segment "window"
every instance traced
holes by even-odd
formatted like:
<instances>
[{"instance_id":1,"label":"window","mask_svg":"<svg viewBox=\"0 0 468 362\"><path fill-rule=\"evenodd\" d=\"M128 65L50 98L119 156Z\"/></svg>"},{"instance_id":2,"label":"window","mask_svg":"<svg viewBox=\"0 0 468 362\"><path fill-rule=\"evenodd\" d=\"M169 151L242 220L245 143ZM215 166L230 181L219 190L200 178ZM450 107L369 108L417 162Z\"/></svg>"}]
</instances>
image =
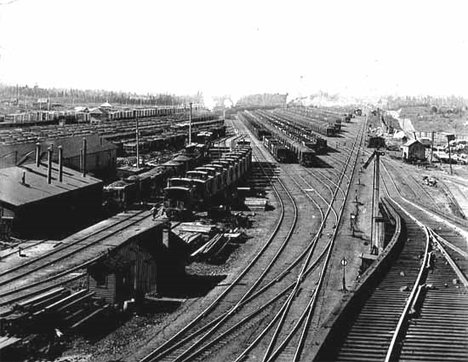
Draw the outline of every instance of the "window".
<instances>
[{"instance_id":1,"label":"window","mask_svg":"<svg viewBox=\"0 0 468 362\"><path fill-rule=\"evenodd\" d=\"M103 274L98 274L100 275L95 276L96 283L96 287L101 288L107 288L108 286L108 276Z\"/></svg>"}]
</instances>

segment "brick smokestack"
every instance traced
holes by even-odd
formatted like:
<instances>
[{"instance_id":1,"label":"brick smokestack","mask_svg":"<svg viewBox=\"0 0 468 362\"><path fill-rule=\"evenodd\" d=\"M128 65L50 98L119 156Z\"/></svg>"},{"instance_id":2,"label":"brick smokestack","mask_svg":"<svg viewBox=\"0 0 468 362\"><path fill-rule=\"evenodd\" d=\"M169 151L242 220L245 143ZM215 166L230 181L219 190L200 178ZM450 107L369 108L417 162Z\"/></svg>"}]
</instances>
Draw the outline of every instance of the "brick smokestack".
<instances>
[{"instance_id":1,"label":"brick smokestack","mask_svg":"<svg viewBox=\"0 0 468 362\"><path fill-rule=\"evenodd\" d=\"M48 184L51 184L52 168L52 154L53 152L52 147L49 147L48 150L48 163L47 176L47 180Z\"/></svg>"},{"instance_id":2,"label":"brick smokestack","mask_svg":"<svg viewBox=\"0 0 468 362\"><path fill-rule=\"evenodd\" d=\"M62 146L58 146L58 154L59 172L59 182L63 182L63 151Z\"/></svg>"}]
</instances>

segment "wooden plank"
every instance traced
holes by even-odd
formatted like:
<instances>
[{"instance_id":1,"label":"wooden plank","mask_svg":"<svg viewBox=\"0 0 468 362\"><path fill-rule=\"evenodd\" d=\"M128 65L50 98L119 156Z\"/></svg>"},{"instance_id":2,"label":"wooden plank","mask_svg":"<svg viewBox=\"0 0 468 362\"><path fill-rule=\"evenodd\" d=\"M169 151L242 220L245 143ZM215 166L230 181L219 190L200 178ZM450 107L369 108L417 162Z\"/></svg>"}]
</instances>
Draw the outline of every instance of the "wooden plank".
<instances>
[{"instance_id":1,"label":"wooden plank","mask_svg":"<svg viewBox=\"0 0 468 362\"><path fill-rule=\"evenodd\" d=\"M60 293L66 289L62 287L54 289L53 289L45 293L43 293L31 298L19 303L16 304L21 307L25 307L29 305L37 302L41 300Z\"/></svg>"},{"instance_id":2,"label":"wooden plank","mask_svg":"<svg viewBox=\"0 0 468 362\"><path fill-rule=\"evenodd\" d=\"M7 337L7 339L0 342L0 350L10 346L16 343L22 339L15 337Z\"/></svg>"},{"instance_id":3,"label":"wooden plank","mask_svg":"<svg viewBox=\"0 0 468 362\"><path fill-rule=\"evenodd\" d=\"M80 320L73 325L72 324L71 329L73 329L84 323L96 315L100 313L109 307L109 304L107 304L102 307L96 310L84 318Z\"/></svg>"}]
</instances>

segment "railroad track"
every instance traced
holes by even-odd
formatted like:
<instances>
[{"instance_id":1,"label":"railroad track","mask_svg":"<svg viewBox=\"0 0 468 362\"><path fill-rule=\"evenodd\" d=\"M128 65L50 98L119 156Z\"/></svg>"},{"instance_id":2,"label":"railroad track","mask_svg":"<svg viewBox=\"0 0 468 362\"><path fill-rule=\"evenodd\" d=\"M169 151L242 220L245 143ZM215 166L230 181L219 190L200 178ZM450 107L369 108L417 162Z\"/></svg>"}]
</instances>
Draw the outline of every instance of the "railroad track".
<instances>
[{"instance_id":1,"label":"railroad track","mask_svg":"<svg viewBox=\"0 0 468 362\"><path fill-rule=\"evenodd\" d=\"M184 361L204 359L213 354L214 349L218 351L216 357L229 356L238 353L238 347L229 346L226 342L228 337L249 335L251 337L243 340L249 345L238 358L242 358L251 352L264 337L271 332L274 325L278 324L266 352L265 359L270 355L276 355L284 349L280 347L274 351L275 341L284 341L284 333L279 326L283 323L291 308L292 303L298 293L307 294L300 289L304 277L310 273L324 274L318 270L319 265L324 269L323 257L331 251L331 238L328 242L328 247L323 248L321 253L312 261L313 250L311 246L307 248L296 257L295 261L284 266L281 272L274 272L268 279L264 275L257 279L247 293L240 297L239 302L229 309L223 308L224 312L216 316L212 311L214 304L209 307L197 318L179 333L146 356L142 361L169 360ZM212 316L212 320L201 327L192 328L209 314ZM305 256L305 260L300 266L299 274L294 273L294 278L290 277L294 268ZM248 302L252 302L250 308L242 313L237 312ZM188 341L193 342L190 347L180 348ZM308 301L306 310L310 311L314 309ZM311 241L311 245L317 241L319 233ZM328 206L327 214L332 208L329 203L325 202ZM251 329L253 325L258 329L257 333ZM281 283L284 287L280 290L277 285ZM303 318L310 315L310 313L303 313ZM263 292L262 299L256 297ZM269 294L264 292L271 288ZM338 187L335 192L335 197L338 192ZM265 280L261 285L259 280ZM257 283L259 287L253 287ZM192 333L190 329L196 329ZM267 316L270 317L266 323ZM200 336L201 332L206 334ZM287 341L292 338L288 336ZM272 304L277 304L274 308ZM276 181L281 184L280 180ZM317 280L317 276L313 279ZM219 303L218 299L215 303Z\"/></svg>"},{"instance_id":2,"label":"railroad track","mask_svg":"<svg viewBox=\"0 0 468 362\"><path fill-rule=\"evenodd\" d=\"M468 299L466 274L468 265L467 241L456 232L464 229L447 218L440 218L438 214L406 199L401 193L389 171L383 167L389 177L383 180L384 192L393 198L393 208L406 226L403 237L407 238L400 255L396 257L387 274L380 273L381 281L361 307L358 313L349 313L341 318L351 320L347 328L343 328L343 323L339 324L340 332L335 332L334 339L327 340L326 347L321 349L315 360L360 361L393 361L397 360L412 361L468 361ZM416 195L422 196L417 190L409 190Z\"/></svg>"},{"instance_id":3,"label":"railroad track","mask_svg":"<svg viewBox=\"0 0 468 362\"><path fill-rule=\"evenodd\" d=\"M359 313L353 317L352 325L345 333L345 338L334 342L337 347L335 355L331 354L319 355L316 360L357 361L464 361L468 359L468 332L466 328L468 321L468 282L456 261L451 257L435 232L420 223L401 208L394 206L401 216L406 229L404 235L407 239L400 254L371 295L365 302Z\"/></svg>"},{"instance_id":4,"label":"railroad track","mask_svg":"<svg viewBox=\"0 0 468 362\"><path fill-rule=\"evenodd\" d=\"M95 258L88 260L73 262L74 258L81 253L87 252L94 247L101 247L105 244L105 240L121 232L127 228L150 217L149 212L145 210L133 213L119 218L113 223L90 233L82 237L78 237L39 256L10 268L2 271L0 274L0 306L5 306L51 289L60 285L80 278L82 275L76 273L94 261Z\"/></svg>"},{"instance_id":5,"label":"railroad track","mask_svg":"<svg viewBox=\"0 0 468 362\"><path fill-rule=\"evenodd\" d=\"M265 244L255 256L240 275L222 292L220 296L197 317L183 329L145 357L142 361L165 360L182 360L197 350L200 344L211 338L230 332L217 332L219 327L225 324L226 319L232 315L247 302L256 296L254 292L273 266L275 261L284 249L288 242L297 222L297 207L293 199L286 189L278 187L272 187L275 191L281 207L281 214L276 227ZM263 293L272 283L267 283L263 288L256 293ZM267 174L274 175L274 171L270 170ZM259 313L250 312L253 317ZM244 282L246 277L248 282Z\"/></svg>"},{"instance_id":6,"label":"railroad track","mask_svg":"<svg viewBox=\"0 0 468 362\"><path fill-rule=\"evenodd\" d=\"M439 243L437 234L430 230L432 246L432 252L436 260L427 275L424 286L421 290L421 298L415 302L414 317L409 322L404 338L395 353L399 360L414 361L468 361L468 295L467 291L468 283L456 260L449 255L442 243Z\"/></svg>"},{"instance_id":7,"label":"railroad track","mask_svg":"<svg viewBox=\"0 0 468 362\"><path fill-rule=\"evenodd\" d=\"M354 141L353 146L349 151L346 165L350 167L350 175L346 175L345 168L343 169L338 185L341 185L335 189L334 197L336 201L339 192L343 193L343 199L335 203L338 215L338 220L333 228L333 232L327 235L329 238L328 243L323 249L321 256L323 255L323 261L320 267L318 274L313 278L304 279L304 283L300 287L300 291L299 296L296 296L296 304L291 309L297 311L290 315L285 323L289 325L278 338L278 342L273 352L270 355L264 354L264 361L299 361L305 353L305 351L310 343L309 338L315 334L317 322L321 319L320 312L322 309L321 305L326 294L325 286L327 282L328 274L334 272L329 267L336 237L339 231L339 227L351 184L351 178L354 173L363 139L361 132L361 137L357 137ZM306 284L316 284L315 288L307 291ZM327 177L319 176L325 181ZM311 172L316 173L318 169L315 169ZM344 187L340 186L344 183Z\"/></svg>"},{"instance_id":8,"label":"railroad track","mask_svg":"<svg viewBox=\"0 0 468 362\"><path fill-rule=\"evenodd\" d=\"M450 191L444 186L438 186L438 188L442 188L441 192L450 200L449 207L436 200L432 193L436 192L432 189L428 190L428 187L423 185L414 177L412 171L409 172L405 165L399 165L396 161L385 159L383 161L384 172L392 179L398 178L399 182L407 187L399 188L397 192L399 196L417 203L423 207L450 220L455 223L460 224L467 224L466 220L459 216L449 214L452 209L459 215L462 215L459 207Z\"/></svg>"}]
</instances>

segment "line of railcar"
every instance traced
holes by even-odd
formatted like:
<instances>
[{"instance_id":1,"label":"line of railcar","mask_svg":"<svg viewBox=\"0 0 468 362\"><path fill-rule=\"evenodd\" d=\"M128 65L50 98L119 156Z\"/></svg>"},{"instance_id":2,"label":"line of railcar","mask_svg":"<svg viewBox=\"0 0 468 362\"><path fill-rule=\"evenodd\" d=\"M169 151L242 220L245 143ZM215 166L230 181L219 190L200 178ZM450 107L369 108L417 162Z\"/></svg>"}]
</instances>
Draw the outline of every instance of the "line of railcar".
<instances>
[{"instance_id":1,"label":"line of railcar","mask_svg":"<svg viewBox=\"0 0 468 362\"><path fill-rule=\"evenodd\" d=\"M274 112L279 115L290 120L311 128L315 132L330 137L337 135L341 129L341 120L336 119L336 120L329 119L318 115L308 114L303 111L298 110L294 108L289 108L287 109L276 109Z\"/></svg>"},{"instance_id":2,"label":"line of railcar","mask_svg":"<svg viewBox=\"0 0 468 362\"><path fill-rule=\"evenodd\" d=\"M209 163L189 171L182 177L172 177L168 179L167 186L164 190L164 208L167 216L172 219L185 219L190 217L194 211L201 210L213 204L217 199L221 199L228 196L231 191L247 174L251 168L252 149L247 146L242 146L234 149L233 151L223 154L221 158L214 160Z\"/></svg>"},{"instance_id":3,"label":"line of railcar","mask_svg":"<svg viewBox=\"0 0 468 362\"><path fill-rule=\"evenodd\" d=\"M310 127L301 125L286 119L268 111L258 111L257 113L265 120L269 122L276 128L280 130L291 138L302 143L308 147L313 150L318 154L325 154L328 150L327 141L323 138L317 134L313 132Z\"/></svg>"},{"instance_id":4,"label":"line of railcar","mask_svg":"<svg viewBox=\"0 0 468 362\"><path fill-rule=\"evenodd\" d=\"M285 134L283 130L268 125L259 119L261 116L254 112L245 111L239 116L250 130L254 129L254 133L258 139L262 141L265 146L278 162L289 163L297 162L304 166L308 167L313 166L315 162L316 152L312 149L308 147L305 141L291 134Z\"/></svg>"},{"instance_id":5,"label":"line of railcar","mask_svg":"<svg viewBox=\"0 0 468 362\"><path fill-rule=\"evenodd\" d=\"M105 204L111 209L124 209L129 207L136 202L145 201L155 201L163 196L163 191L166 186L168 178L182 175L189 170L206 162L207 158L208 144L192 144L186 146L184 150L175 155L171 160L163 164L150 169L137 175L133 175L121 180L112 183L104 187L104 196Z\"/></svg>"}]
</instances>

